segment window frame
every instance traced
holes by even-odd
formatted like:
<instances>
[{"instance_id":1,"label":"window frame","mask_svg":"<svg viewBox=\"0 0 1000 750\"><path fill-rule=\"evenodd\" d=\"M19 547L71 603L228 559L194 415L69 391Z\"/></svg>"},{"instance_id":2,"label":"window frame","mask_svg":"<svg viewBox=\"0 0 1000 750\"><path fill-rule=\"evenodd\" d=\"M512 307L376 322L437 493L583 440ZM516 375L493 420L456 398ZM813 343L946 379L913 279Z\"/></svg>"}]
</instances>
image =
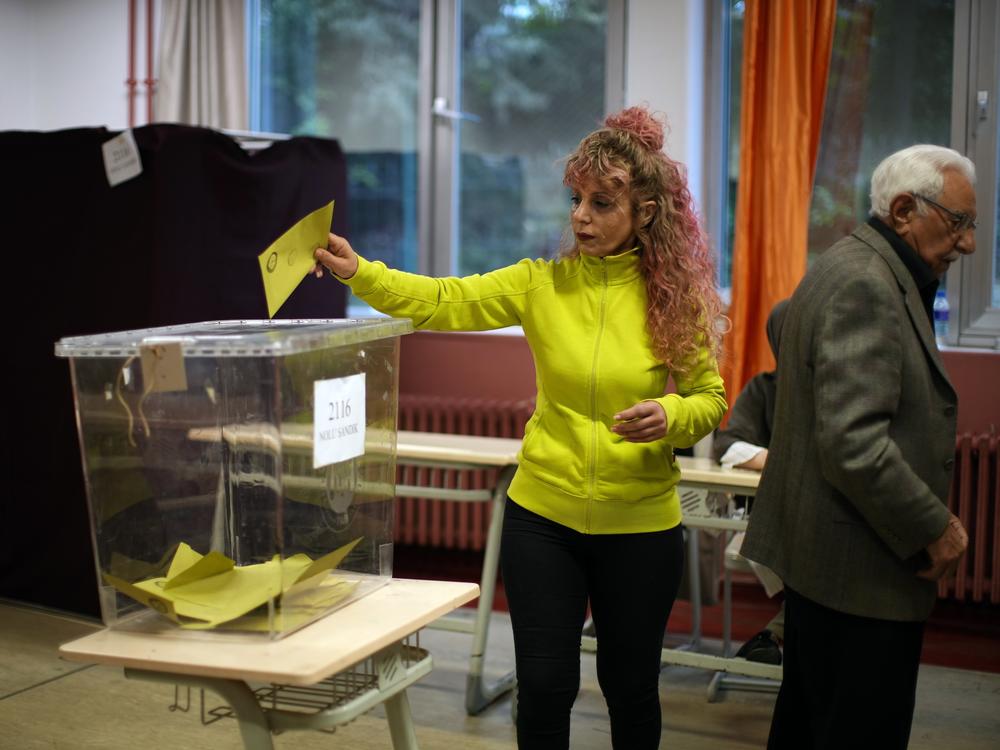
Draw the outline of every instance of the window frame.
<instances>
[{"instance_id":1,"label":"window frame","mask_svg":"<svg viewBox=\"0 0 1000 750\"><path fill-rule=\"evenodd\" d=\"M459 258L459 206L460 120L434 112L433 102L443 98L446 108L454 112L462 112L461 89L461 38L462 0L422 0L422 26L429 17L427 37L421 36L421 74L420 127L424 129L417 138L426 151L419 154L418 234L421 246L419 272L434 276L451 276L457 273ZM606 33L604 110L607 114L623 109L625 101L626 67L627 0L608 0ZM427 50L433 50L433 58L426 61L426 72L423 58Z\"/></svg>"},{"instance_id":2,"label":"window frame","mask_svg":"<svg viewBox=\"0 0 1000 750\"><path fill-rule=\"evenodd\" d=\"M960 260L955 283L948 284L948 300L956 324L951 326L945 342L951 346L1000 349L1000 308L992 306L992 293L995 275L994 258L998 216L997 203L999 130L997 115L1000 86L1000 10L992 0L955 0L955 37L952 118L952 147L969 157L976 165L976 190L979 213L976 234L977 252ZM987 100L982 112L976 98L979 92L986 92Z\"/></svg>"},{"instance_id":3,"label":"window frame","mask_svg":"<svg viewBox=\"0 0 1000 750\"><path fill-rule=\"evenodd\" d=\"M731 279L723 279L724 255L728 253L729 173L731 66L730 0L715 0L707 15L707 21L705 53L707 64L709 91L705 101L706 115L709 131L706 143L717 146L704 149L703 167L707 178L706 196L702 204L706 231L715 248L717 273L717 287L726 305L731 303Z\"/></svg>"},{"instance_id":4,"label":"window frame","mask_svg":"<svg viewBox=\"0 0 1000 750\"><path fill-rule=\"evenodd\" d=\"M981 348L1000 351L1000 308L992 306L992 292L996 270L994 257L997 232L1000 135L998 124L998 102L1000 98L1000 7L992 0L955 0L951 147L973 160L977 173L978 226L976 232L977 252L960 260L950 275L947 291L952 322L944 343L957 348ZM704 162L709 179L709 189L704 208L707 230L716 240L719 269L723 268L723 254L727 252L729 130L730 89L730 0L714 0L708 16L705 51L710 75L711 91L707 103L707 118L712 128L709 141L717 146L706 150ZM985 111L980 113L976 94L982 91L988 92ZM720 292L727 298L730 292L725 279L719 279Z\"/></svg>"},{"instance_id":5,"label":"window frame","mask_svg":"<svg viewBox=\"0 0 1000 750\"><path fill-rule=\"evenodd\" d=\"M418 31L416 147L417 169L417 273L432 276L450 276L456 273L458 258L460 133L453 118L434 111L435 100L442 98L447 110L461 113L461 22L462 0L420 0L420 27ZM606 114L620 110L625 104L628 0L608 0L605 55L604 110ZM260 26L262 14L260 0L246 0L246 22L248 86L250 92L261 92L260 71L269 51L262 49ZM259 123L264 105L259 96L250 93L250 123ZM352 314L370 314L366 307L352 310Z\"/></svg>"},{"instance_id":6,"label":"window frame","mask_svg":"<svg viewBox=\"0 0 1000 750\"><path fill-rule=\"evenodd\" d=\"M417 273L433 276L455 275L458 266L460 129L455 125L461 121L435 110L435 102L441 100L446 111L461 112L460 48L462 0L420 0L416 135L417 181L416 209L417 215ZM607 15L604 102L605 114L624 108L626 84L627 12L629 0L607 0ZM247 0L247 64L251 123L260 123L262 102L253 92L260 92L260 70L268 51L261 49L260 21L262 16L260 0Z\"/></svg>"}]
</instances>

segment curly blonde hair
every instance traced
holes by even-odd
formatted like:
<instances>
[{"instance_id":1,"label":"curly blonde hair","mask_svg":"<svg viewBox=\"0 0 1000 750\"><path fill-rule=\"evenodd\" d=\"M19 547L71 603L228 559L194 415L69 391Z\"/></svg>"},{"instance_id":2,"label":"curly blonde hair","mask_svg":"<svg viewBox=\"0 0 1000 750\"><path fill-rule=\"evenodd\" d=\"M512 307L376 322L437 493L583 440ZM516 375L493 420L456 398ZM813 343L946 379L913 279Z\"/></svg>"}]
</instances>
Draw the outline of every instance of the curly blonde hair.
<instances>
[{"instance_id":1,"label":"curly blonde hair","mask_svg":"<svg viewBox=\"0 0 1000 750\"><path fill-rule=\"evenodd\" d=\"M722 337L719 325L722 305L716 289L714 263L707 239L692 203L683 166L663 153L664 123L643 107L632 107L605 119L605 126L586 136L567 160L563 183L572 188L591 178L621 183L628 192L630 207L636 217L640 205L652 201L654 205L652 219L636 230L648 300L646 319L655 354L672 371L684 373L698 362L701 347L707 346L714 356L719 357ZM575 245L564 249L563 255L571 257L579 253Z\"/></svg>"}]
</instances>

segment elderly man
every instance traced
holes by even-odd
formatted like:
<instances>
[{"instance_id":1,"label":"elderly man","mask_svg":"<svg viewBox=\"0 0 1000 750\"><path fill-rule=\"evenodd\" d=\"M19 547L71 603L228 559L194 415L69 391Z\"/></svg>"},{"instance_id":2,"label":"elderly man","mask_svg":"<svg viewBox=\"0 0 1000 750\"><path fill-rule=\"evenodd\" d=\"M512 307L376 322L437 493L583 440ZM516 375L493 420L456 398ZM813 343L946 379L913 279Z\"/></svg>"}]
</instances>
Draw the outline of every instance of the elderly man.
<instances>
[{"instance_id":1,"label":"elderly man","mask_svg":"<svg viewBox=\"0 0 1000 750\"><path fill-rule=\"evenodd\" d=\"M975 252L974 164L957 152L939 146L917 145L890 155L872 173L871 218L850 236L832 246L812 266L789 302L781 335L773 435L742 553L775 571L786 584L784 676L772 719L768 748L851 748L906 749L910 732L924 624L935 602L937 580L954 572L968 542L964 528L946 506L954 453L957 399L935 345L931 307L940 278L958 257Z\"/></svg>"}]
</instances>

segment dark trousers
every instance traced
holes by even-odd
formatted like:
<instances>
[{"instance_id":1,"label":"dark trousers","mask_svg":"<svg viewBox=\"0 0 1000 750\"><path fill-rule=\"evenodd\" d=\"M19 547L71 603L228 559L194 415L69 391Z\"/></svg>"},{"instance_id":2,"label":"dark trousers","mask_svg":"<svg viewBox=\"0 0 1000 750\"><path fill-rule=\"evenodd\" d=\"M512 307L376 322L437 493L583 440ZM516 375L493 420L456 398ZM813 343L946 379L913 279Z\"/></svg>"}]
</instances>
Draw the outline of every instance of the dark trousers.
<instances>
[{"instance_id":1,"label":"dark trousers","mask_svg":"<svg viewBox=\"0 0 1000 750\"><path fill-rule=\"evenodd\" d=\"M569 748L570 712L579 689L581 632L589 600L598 642L597 663L598 679L609 709L613 748L633 750L657 749L662 728L658 688L662 640L684 565L681 527L647 534L584 535L532 513L508 499L505 512L501 552L501 568L513 626L517 680L517 737L520 750Z\"/></svg>"},{"instance_id":2,"label":"dark trousers","mask_svg":"<svg viewBox=\"0 0 1000 750\"><path fill-rule=\"evenodd\" d=\"M768 750L820 750L850 748L854 750L903 750L907 747L913 714L924 623L891 621L855 616L831 610L785 587L786 616L782 683L774 711L768 744Z\"/></svg>"}]
</instances>

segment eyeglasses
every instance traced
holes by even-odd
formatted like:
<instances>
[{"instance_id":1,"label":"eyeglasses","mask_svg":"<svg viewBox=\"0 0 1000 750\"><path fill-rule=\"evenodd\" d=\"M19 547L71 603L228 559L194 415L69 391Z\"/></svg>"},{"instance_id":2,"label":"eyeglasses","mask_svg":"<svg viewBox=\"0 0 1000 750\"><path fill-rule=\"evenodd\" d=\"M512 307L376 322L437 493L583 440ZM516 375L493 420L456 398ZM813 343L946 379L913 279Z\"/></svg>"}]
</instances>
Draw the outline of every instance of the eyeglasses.
<instances>
[{"instance_id":1,"label":"eyeglasses","mask_svg":"<svg viewBox=\"0 0 1000 750\"><path fill-rule=\"evenodd\" d=\"M965 232L969 229L975 230L977 226L976 219L965 213L956 212L921 194L913 193L914 197L918 198L932 205L946 213L950 217L952 230L957 233Z\"/></svg>"}]
</instances>

